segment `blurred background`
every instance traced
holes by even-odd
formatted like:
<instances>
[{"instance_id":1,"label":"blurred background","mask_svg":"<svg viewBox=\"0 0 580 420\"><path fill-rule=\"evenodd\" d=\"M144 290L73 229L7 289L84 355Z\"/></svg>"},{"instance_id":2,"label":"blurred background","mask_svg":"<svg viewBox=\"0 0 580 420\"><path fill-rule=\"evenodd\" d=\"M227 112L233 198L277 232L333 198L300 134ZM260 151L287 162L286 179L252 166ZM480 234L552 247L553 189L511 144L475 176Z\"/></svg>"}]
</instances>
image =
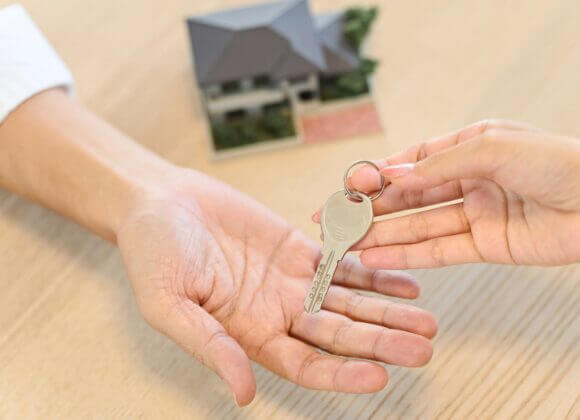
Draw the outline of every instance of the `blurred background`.
<instances>
[{"instance_id":1,"label":"blurred background","mask_svg":"<svg viewBox=\"0 0 580 420\"><path fill-rule=\"evenodd\" d=\"M577 266L541 269L475 265L417 272L424 291L417 304L434 312L441 320L433 361L423 369L391 369L391 382L384 392L367 396L351 396L301 390L256 366L259 394L248 409L237 411L221 382L171 343L148 328L138 315L117 250L69 222L0 190L0 280L8 285L0 304L0 417L9 418L336 418L580 418L580 308ZM209 145L207 124L196 86L185 19L189 16L252 3L244 0L179 0L163 1L107 0L84 2L73 0L29 0L21 1L75 75L79 100L142 144L175 163L200 170L230 184L277 211L316 240L320 229L310 221L311 214L331 193L341 188L343 170L354 160L380 158L420 141L487 117L522 120L555 132L580 137L579 110L580 82L580 3L572 0L403 1L310 0L313 13L345 8L353 5L378 6L380 11L365 49L381 62L374 79L374 96L383 121L384 134L262 152L224 160L214 160ZM25 246L16 251L10 246L16 239ZM13 2L0 0L0 8Z\"/></svg>"},{"instance_id":2,"label":"blurred background","mask_svg":"<svg viewBox=\"0 0 580 420\"><path fill-rule=\"evenodd\" d=\"M551 2L545 1L477 2L445 1L428 6L421 2L333 0L310 0L313 12L342 9L352 5L377 5L381 9L367 44L368 53L380 61L375 78L375 96L383 118L386 135L275 151L217 163L210 160L205 119L200 103L193 73L190 49L184 20L188 16L253 3L241 0L199 1L117 1L83 2L60 0L51 2L33 1L23 2L76 76L79 99L92 109L154 151L179 164L196 168L225 180L285 214L309 215L315 203L324 201L329 192L340 187L342 172L349 162L362 158L379 158L418 141L446 132L482 118L498 117L524 120L548 129L572 135L579 135L576 101L580 94L578 41L580 9L574 1ZM292 220L311 233L313 227L307 217ZM281 190L285 194L272 194L273 189ZM260 176L252 176L259 169Z\"/></svg>"}]
</instances>

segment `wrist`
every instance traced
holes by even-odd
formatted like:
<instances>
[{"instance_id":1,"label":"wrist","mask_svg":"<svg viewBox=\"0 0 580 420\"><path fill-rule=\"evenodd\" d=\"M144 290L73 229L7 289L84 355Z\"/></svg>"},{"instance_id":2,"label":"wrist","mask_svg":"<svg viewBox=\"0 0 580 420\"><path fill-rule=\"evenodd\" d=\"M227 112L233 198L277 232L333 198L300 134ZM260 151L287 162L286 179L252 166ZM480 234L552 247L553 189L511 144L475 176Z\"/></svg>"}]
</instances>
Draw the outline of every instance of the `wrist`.
<instances>
[{"instance_id":1,"label":"wrist","mask_svg":"<svg viewBox=\"0 0 580 420\"><path fill-rule=\"evenodd\" d=\"M153 154L150 159L145 160L141 159L133 162L127 162L122 172L113 175L115 179L107 194L110 199L109 204L103 203L98 203L95 211L102 219L100 223L105 227L106 234L102 236L109 240L116 242L118 236L124 225L137 214L145 211L153 203L171 201L174 194L173 187L185 174L188 170L177 166Z\"/></svg>"},{"instance_id":2,"label":"wrist","mask_svg":"<svg viewBox=\"0 0 580 420\"><path fill-rule=\"evenodd\" d=\"M131 177L120 182L124 192L118 196L124 197L117 207L116 217L109 219L115 223L111 225L111 241L118 241L119 236L123 234L127 227L140 223L146 218L149 222L160 214L178 208L180 213L185 209L200 216L201 221L202 209L207 205L208 191L219 191L223 186L214 179L204 174L191 169L177 166L158 158L161 162L153 168L148 168L147 175Z\"/></svg>"}]
</instances>

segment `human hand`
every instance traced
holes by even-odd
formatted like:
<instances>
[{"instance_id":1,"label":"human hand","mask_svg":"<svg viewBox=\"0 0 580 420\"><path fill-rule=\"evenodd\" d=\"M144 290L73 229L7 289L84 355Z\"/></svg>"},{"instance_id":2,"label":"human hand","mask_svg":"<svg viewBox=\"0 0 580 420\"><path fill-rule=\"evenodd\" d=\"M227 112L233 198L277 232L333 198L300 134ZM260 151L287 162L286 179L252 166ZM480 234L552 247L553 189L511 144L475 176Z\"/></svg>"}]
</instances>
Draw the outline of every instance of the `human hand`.
<instances>
[{"instance_id":1,"label":"human hand","mask_svg":"<svg viewBox=\"0 0 580 420\"><path fill-rule=\"evenodd\" d=\"M420 291L412 278L404 273L367 270L354 259L346 257L340 265L321 311L313 316L303 312L303 302L320 256L320 247L275 214L244 195L213 179L184 169L160 191L137 201L117 231L117 241L134 288L138 304L146 320L175 341L213 370L227 383L239 405L249 404L255 393L255 383L249 358L288 380L308 388L357 393L373 392L382 389L388 380L383 366L370 361L348 359L338 356L349 356L404 366L421 366L428 362L432 353L431 339L438 329L432 315L420 309L374 297L362 296L351 289L361 289L404 298L415 298ZM313 347L322 348L331 354L320 354Z\"/></svg>"},{"instance_id":2,"label":"human hand","mask_svg":"<svg viewBox=\"0 0 580 420\"><path fill-rule=\"evenodd\" d=\"M392 183L374 203L375 216L441 203L462 198L463 202L375 223L367 236L355 248L361 250L361 262L372 269L386 267L398 269L435 267L474 262L545 265L567 264L580 261L580 244L577 239L580 235L580 141L544 132L520 123L505 121L483 121L431 141L416 145L405 151L378 162L384 176ZM371 191L378 183L378 175L367 166L352 174L351 183L356 190Z\"/></svg>"}]
</instances>

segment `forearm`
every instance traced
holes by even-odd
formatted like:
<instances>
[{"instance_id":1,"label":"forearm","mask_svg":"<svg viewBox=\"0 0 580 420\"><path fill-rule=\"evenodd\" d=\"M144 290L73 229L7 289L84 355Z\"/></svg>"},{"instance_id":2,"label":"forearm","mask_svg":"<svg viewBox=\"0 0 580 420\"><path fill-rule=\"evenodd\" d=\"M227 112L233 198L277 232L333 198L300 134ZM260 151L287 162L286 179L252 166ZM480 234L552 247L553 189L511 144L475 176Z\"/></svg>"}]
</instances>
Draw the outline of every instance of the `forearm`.
<instances>
[{"instance_id":1,"label":"forearm","mask_svg":"<svg viewBox=\"0 0 580 420\"><path fill-rule=\"evenodd\" d=\"M137 144L122 133L94 115L72 100L60 89L53 89L32 97L12 112L0 126L0 186L8 189L50 208L74 220L108 240L114 241L120 223L136 202L173 174L175 167Z\"/></svg>"}]
</instances>

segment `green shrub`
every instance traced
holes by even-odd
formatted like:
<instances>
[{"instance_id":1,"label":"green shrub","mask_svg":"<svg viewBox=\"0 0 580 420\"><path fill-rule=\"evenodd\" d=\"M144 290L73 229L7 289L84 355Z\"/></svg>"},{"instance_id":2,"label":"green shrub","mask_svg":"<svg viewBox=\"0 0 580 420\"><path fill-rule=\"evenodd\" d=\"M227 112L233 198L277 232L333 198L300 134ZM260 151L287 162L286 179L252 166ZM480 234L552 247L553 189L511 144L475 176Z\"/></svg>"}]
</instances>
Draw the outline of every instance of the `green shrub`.
<instances>
[{"instance_id":1,"label":"green shrub","mask_svg":"<svg viewBox=\"0 0 580 420\"><path fill-rule=\"evenodd\" d=\"M285 138L295 136L295 129L289 108L283 108L281 109L269 110L258 116L245 116L232 121L219 121L211 120L211 131L215 148L217 150L223 150L260 142Z\"/></svg>"},{"instance_id":2,"label":"green shrub","mask_svg":"<svg viewBox=\"0 0 580 420\"><path fill-rule=\"evenodd\" d=\"M267 112L264 114L263 121L264 128L267 133L275 138L281 138L295 136L295 130L291 114L288 108L280 110Z\"/></svg>"},{"instance_id":3,"label":"green shrub","mask_svg":"<svg viewBox=\"0 0 580 420\"><path fill-rule=\"evenodd\" d=\"M378 64L377 61L366 58L362 58L359 68L355 71L332 77L324 77L320 79L320 95L322 100L325 101L358 96L369 92L368 79L374 72Z\"/></svg>"},{"instance_id":4,"label":"green shrub","mask_svg":"<svg viewBox=\"0 0 580 420\"><path fill-rule=\"evenodd\" d=\"M358 52L362 43L368 34L373 23L377 16L378 12L377 7L363 8L365 7L355 7L347 9L345 13L344 34L347 39Z\"/></svg>"},{"instance_id":5,"label":"green shrub","mask_svg":"<svg viewBox=\"0 0 580 420\"><path fill-rule=\"evenodd\" d=\"M372 25L378 13L378 9L374 7L367 8L357 7L348 9L345 13L343 31L345 37L352 45L359 56L360 63L359 68L355 71L335 76L320 78L320 96L323 101L334 100L344 98L355 97L369 92L368 78L375 72L378 62L375 60L360 56L360 46L368 34Z\"/></svg>"}]
</instances>

